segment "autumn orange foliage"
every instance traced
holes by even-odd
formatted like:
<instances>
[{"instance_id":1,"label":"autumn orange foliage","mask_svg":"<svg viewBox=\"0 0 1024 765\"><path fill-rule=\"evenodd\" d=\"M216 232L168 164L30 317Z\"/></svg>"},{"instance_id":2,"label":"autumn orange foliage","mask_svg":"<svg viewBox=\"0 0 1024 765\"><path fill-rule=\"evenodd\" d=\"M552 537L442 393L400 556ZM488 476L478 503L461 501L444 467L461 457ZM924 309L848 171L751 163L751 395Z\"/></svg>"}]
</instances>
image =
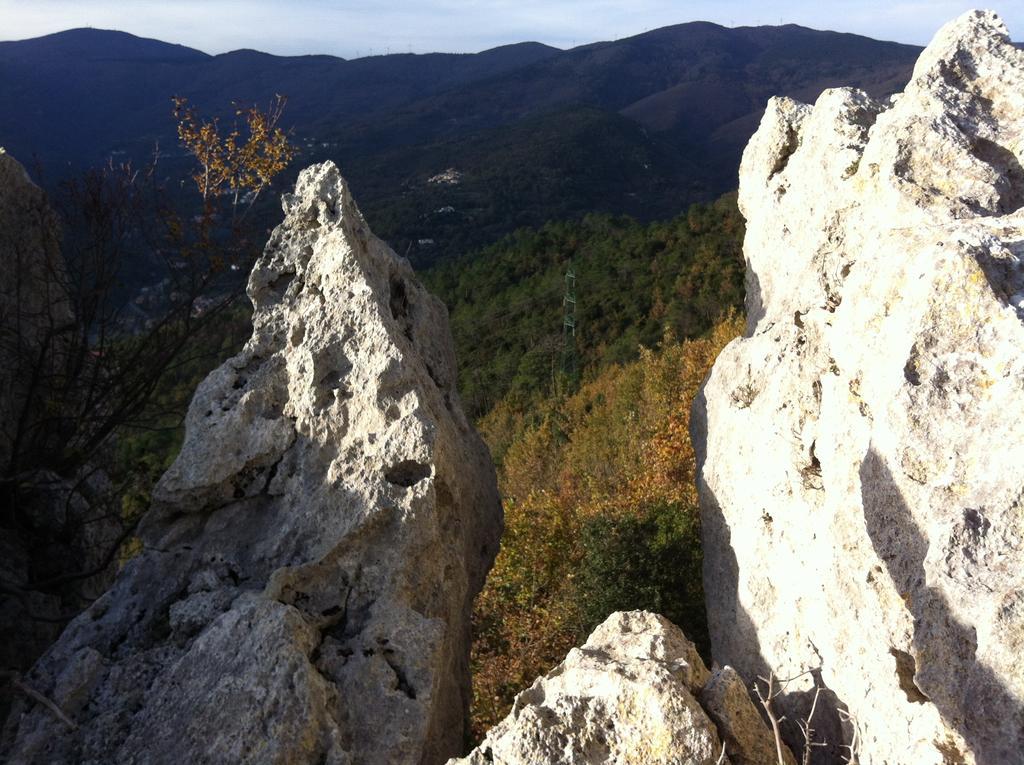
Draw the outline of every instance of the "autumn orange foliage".
<instances>
[{"instance_id":1,"label":"autumn orange foliage","mask_svg":"<svg viewBox=\"0 0 1024 765\"><path fill-rule=\"evenodd\" d=\"M628 594L609 600L606 593L593 591L605 579L613 581L618 572L598 570L596 579L586 571L620 560L622 556L588 548L596 538L599 547L618 522L637 521L631 528L661 529L668 508L673 545L684 539L695 547L686 557L687 565L698 565L698 576L683 577L688 593L667 593L667 597L695 601L703 619L699 571L699 522L694 481L695 459L688 432L691 402L721 349L742 331L742 319L731 312L703 338L679 342L667 337L658 350L643 350L638 361L608 369L571 396L547 401L538 420L533 422L501 403L479 425L500 462L499 479L505 504L506 529L499 555L475 609L473 734L478 738L507 713L514 695L551 668L603 617L602 606L630 607ZM656 549L664 540L640 540ZM700 631L702 624L683 625L684 629ZM660 520L646 522L656 511ZM623 537L631 544L636 535Z\"/></svg>"},{"instance_id":2,"label":"autumn orange foliage","mask_svg":"<svg viewBox=\"0 0 1024 765\"><path fill-rule=\"evenodd\" d=\"M287 100L279 94L266 111L253 106L245 108L235 107L235 117L244 119L248 135L243 140L242 131L236 123L228 133L222 136L219 119L200 118L184 97L174 97L174 115L178 122L178 135L181 142L197 161L198 168L192 178L205 202L226 191L233 194L233 207L237 206L243 193L251 193L251 202L266 188L274 177L285 168L297 151L279 125Z\"/></svg>"}]
</instances>

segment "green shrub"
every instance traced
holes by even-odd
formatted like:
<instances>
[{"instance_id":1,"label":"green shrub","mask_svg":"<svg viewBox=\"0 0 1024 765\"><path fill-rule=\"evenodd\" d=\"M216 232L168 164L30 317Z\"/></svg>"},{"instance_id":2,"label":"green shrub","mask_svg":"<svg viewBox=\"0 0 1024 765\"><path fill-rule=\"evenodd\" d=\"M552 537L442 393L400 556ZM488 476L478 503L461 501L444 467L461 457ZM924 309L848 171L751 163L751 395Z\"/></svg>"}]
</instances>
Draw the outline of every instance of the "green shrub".
<instances>
[{"instance_id":1,"label":"green shrub","mask_svg":"<svg viewBox=\"0 0 1024 765\"><path fill-rule=\"evenodd\" d=\"M649 506L638 512L615 517L599 516L586 522L582 532L583 558L577 580L580 611L588 633L614 611L629 610L647 610L662 614L681 628L705 656L710 652L701 576L702 560L697 508L665 503Z\"/></svg>"}]
</instances>

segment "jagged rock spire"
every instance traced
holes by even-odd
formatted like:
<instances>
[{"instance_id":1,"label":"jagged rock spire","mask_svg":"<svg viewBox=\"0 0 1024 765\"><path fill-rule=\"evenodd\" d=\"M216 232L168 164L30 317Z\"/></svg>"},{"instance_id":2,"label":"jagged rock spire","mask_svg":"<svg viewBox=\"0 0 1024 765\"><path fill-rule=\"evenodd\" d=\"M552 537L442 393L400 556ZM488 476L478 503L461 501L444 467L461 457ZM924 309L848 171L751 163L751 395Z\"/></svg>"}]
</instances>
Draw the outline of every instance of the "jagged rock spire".
<instances>
[{"instance_id":1,"label":"jagged rock spire","mask_svg":"<svg viewBox=\"0 0 1024 765\"><path fill-rule=\"evenodd\" d=\"M154 504L140 531L146 548L128 564L112 589L71 624L26 681L55 700L80 727L73 732L39 706L30 710L14 729L13 762L437 763L460 750L469 698L469 618L471 605L497 550L502 518L494 471L486 447L464 418L455 388L456 368L445 308L416 282L409 265L369 231L335 165L326 162L303 171L249 283L254 330L243 351L211 373L199 387L189 409L183 450L155 489Z\"/></svg>"}]
</instances>

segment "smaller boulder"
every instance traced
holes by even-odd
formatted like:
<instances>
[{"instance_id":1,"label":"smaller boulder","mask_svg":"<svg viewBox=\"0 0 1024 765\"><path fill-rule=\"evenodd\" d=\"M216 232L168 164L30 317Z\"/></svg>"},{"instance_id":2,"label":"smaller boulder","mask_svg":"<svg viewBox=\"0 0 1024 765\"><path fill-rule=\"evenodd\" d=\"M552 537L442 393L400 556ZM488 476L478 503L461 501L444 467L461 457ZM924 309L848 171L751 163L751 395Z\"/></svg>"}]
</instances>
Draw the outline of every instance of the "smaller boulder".
<instances>
[{"instance_id":1,"label":"smaller boulder","mask_svg":"<svg viewBox=\"0 0 1024 765\"><path fill-rule=\"evenodd\" d=\"M742 678L731 666L725 666L712 672L698 697L703 708L715 723L724 740L727 753L732 765L760 765L778 762L778 752L775 740L750 697ZM789 749L783 744L781 748L782 756L786 765L796 765L796 761Z\"/></svg>"},{"instance_id":2,"label":"smaller boulder","mask_svg":"<svg viewBox=\"0 0 1024 765\"><path fill-rule=\"evenodd\" d=\"M570 765L708 765L754 762L747 759L730 760L733 750L746 757L763 739L771 743L772 758L756 762L774 763L774 742L739 680L738 691L748 705L744 708L732 684L720 691L718 684L710 695L722 702L724 724L740 723L742 730L720 730L698 700L721 673L710 674L695 648L680 629L661 616L646 611L616 612L594 631L582 647L571 649L565 661L517 697L510 715L489 732L482 743L465 758L450 760L448 765L539 765L544 762ZM723 754L723 740L735 743Z\"/></svg>"}]
</instances>

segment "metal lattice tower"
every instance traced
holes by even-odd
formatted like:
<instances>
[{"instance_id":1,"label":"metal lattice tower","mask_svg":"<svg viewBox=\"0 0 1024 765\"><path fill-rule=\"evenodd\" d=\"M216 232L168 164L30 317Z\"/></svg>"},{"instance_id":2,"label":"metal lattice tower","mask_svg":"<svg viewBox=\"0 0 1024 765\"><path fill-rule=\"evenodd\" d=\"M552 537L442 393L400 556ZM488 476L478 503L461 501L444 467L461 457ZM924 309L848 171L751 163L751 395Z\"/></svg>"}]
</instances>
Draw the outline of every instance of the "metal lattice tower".
<instances>
[{"instance_id":1,"label":"metal lattice tower","mask_svg":"<svg viewBox=\"0 0 1024 765\"><path fill-rule=\"evenodd\" d=\"M571 377L576 374L577 360L576 331L576 307L577 303L576 292L576 275L573 267L570 263L565 275L565 292L563 300L563 333L562 372Z\"/></svg>"}]
</instances>

